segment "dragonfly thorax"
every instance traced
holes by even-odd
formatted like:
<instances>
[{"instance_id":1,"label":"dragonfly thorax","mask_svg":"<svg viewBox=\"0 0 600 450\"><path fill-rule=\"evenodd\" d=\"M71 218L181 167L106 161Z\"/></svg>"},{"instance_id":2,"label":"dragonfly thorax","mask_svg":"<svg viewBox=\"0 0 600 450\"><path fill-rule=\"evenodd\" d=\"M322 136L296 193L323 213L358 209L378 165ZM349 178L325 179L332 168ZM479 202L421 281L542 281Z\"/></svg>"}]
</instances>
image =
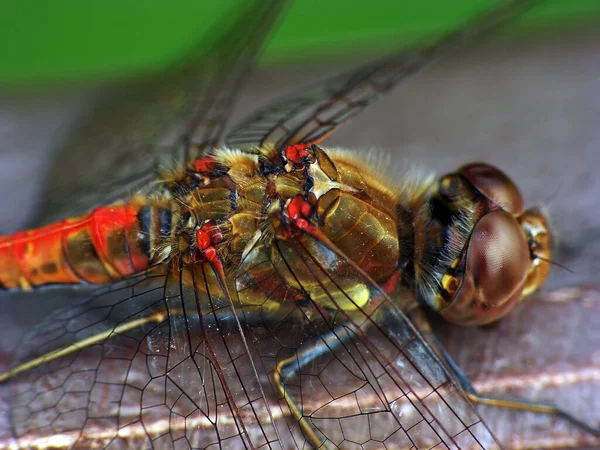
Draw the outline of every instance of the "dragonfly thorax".
<instances>
[{"instance_id":1,"label":"dragonfly thorax","mask_svg":"<svg viewBox=\"0 0 600 450\"><path fill-rule=\"evenodd\" d=\"M180 215L194 217L193 223L197 229L212 220L222 236L216 247L220 257L229 270L236 271L241 264L251 267L249 275L262 291L272 290L277 283L284 284L288 293L297 281L289 278L289 271L285 270L285 264L299 265L300 261L290 255L304 246L327 269L335 268L335 252L293 232L290 226L294 219L288 217L290 203L296 198L298 208L307 214L303 218L325 236L335 248L379 283L385 283L398 269L398 261L412 260L412 249L399 245L397 213L398 196L381 181L381 177L347 152L332 152L331 156L318 146L301 147L294 146L295 152L286 154L267 147L258 149L255 154L228 149L218 149L211 158L195 161L186 175L179 176L174 192L182 193L180 203L189 213ZM304 285L314 285L314 274L302 271L302 267L294 267L295 276L303 272L306 278ZM345 288L355 291L365 288L354 284ZM198 236L197 230L189 230L188 236ZM255 302L250 294L245 300L246 304ZM356 305L345 304L344 309L353 309ZM283 261L288 251L291 262ZM316 300L330 306L330 300ZM257 292L256 301L261 301L262 295ZM257 263L266 260L268 265ZM192 248L200 246L192 242ZM255 258L257 265L250 263Z\"/></svg>"},{"instance_id":2,"label":"dragonfly thorax","mask_svg":"<svg viewBox=\"0 0 600 450\"><path fill-rule=\"evenodd\" d=\"M403 291L414 292L415 299L441 313L447 320L464 325L478 325L494 321L507 314L522 298L536 290L544 281L548 272L549 240L545 218L538 210L524 210L522 197L513 182L496 168L483 164L468 165L437 180L409 176L393 182L381 175L383 171L348 152L339 150L326 151L316 145L302 146L295 145L281 151L268 147L258 149L255 154L227 149L218 150L211 159L194 162L195 178L204 181L187 190L186 203L199 226L213 220L221 233L217 249L222 260L234 270L247 259L268 260L270 264L267 269L258 262L249 275L253 280L268 280L269 287L258 282L259 290L271 289L275 279L289 288L298 282L289 275L305 274L300 284L310 286L315 275L301 268L301 259L291 255L302 251L315 258L322 267L335 271L337 254L341 254L389 291L399 286L389 285L389 279L396 279ZM325 240L327 244L303 236L311 229ZM330 307L334 299L316 300ZM361 305L344 304L343 309L353 309ZM345 289L359 289L356 284Z\"/></svg>"}]
</instances>

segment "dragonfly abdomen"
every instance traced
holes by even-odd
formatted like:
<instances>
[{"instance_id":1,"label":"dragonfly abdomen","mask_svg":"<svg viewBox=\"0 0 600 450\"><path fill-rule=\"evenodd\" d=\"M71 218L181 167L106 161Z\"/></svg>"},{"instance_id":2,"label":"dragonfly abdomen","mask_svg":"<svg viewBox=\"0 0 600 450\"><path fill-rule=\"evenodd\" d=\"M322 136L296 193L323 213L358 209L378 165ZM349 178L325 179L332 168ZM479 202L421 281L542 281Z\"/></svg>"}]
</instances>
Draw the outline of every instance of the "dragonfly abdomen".
<instances>
[{"instance_id":1,"label":"dragonfly abdomen","mask_svg":"<svg viewBox=\"0 0 600 450\"><path fill-rule=\"evenodd\" d=\"M68 219L39 228L21 231L9 236L0 237L0 286L7 289L19 288L26 289L36 286L49 284L80 283L100 284L123 278L147 269L162 253L171 231L171 209L162 205L153 205L141 200L129 203L97 208L85 216Z\"/></svg>"}]
</instances>

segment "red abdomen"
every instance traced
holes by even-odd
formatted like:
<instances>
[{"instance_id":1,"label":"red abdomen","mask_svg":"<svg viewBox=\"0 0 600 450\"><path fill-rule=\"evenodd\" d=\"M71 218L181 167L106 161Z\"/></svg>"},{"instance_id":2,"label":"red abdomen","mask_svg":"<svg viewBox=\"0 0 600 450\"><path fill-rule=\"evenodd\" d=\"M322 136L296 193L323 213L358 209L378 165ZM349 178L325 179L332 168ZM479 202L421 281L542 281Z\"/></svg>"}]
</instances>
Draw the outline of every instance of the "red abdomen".
<instances>
[{"instance_id":1,"label":"red abdomen","mask_svg":"<svg viewBox=\"0 0 600 450\"><path fill-rule=\"evenodd\" d=\"M85 216L69 219L39 228L18 232L9 236L0 237L0 286L9 289L61 283L85 283L100 284L123 278L146 269L151 262L151 246L152 234L156 232L162 235L170 233L171 210L145 205L141 203L133 203L98 208Z\"/></svg>"}]
</instances>

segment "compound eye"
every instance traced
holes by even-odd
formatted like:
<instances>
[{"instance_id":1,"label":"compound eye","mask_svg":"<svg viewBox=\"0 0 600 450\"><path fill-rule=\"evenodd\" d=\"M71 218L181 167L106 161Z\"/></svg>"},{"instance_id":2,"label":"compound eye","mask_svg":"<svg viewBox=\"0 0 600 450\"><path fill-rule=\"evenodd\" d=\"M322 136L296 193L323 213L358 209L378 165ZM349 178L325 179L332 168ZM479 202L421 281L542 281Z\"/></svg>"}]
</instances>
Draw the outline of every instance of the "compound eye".
<instances>
[{"instance_id":1,"label":"compound eye","mask_svg":"<svg viewBox=\"0 0 600 450\"><path fill-rule=\"evenodd\" d=\"M474 228L467 247L466 263L463 282L454 299L442 312L443 317L452 322L463 325L481 325L492 322L504 316L519 302L530 265L530 259L528 245L525 235L518 222L506 211L496 210L482 217Z\"/></svg>"},{"instance_id":2,"label":"compound eye","mask_svg":"<svg viewBox=\"0 0 600 450\"><path fill-rule=\"evenodd\" d=\"M484 163L473 163L461 167L458 171L480 192L496 205L516 216L524 210L524 202L521 194L516 186L510 178L504 173L495 167Z\"/></svg>"},{"instance_id":3,"label":"compound eye","mask_svg":"<svg viewBox=\"0 0 600 450\"><path fill-rule=\"evenodd\" d=\"M476 225L469 242L467 257L467 270L471 275L475 283L479 288L485 303L493 307L501 306L517 292L521 290L529 269L530 261L528 246L525 236L519 224L514 218L504 211L494 211L483 217Z\"/></svg>"}]
</instances>

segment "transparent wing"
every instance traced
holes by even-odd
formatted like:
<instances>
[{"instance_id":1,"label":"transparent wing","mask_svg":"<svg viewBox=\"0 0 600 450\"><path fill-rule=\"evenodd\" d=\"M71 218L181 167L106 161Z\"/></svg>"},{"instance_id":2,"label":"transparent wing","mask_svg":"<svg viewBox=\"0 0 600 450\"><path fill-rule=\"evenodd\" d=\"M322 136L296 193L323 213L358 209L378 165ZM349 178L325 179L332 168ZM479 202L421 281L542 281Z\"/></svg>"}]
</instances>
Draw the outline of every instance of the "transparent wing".
<instances>
[{"instance_id":1,"label":"transparent wing","mask_svg":"<svg viewBox=\"0 0 600 450\"><path fill-rule=\"evenodd\" d=\"M53 314L32 332L19 349L16 364L34 361L30 367L8 379L12 440L26 448L58 442L73 448L303 448L313 446L367 448L447 448L499 448L495 440L406 317L377 286L356 267L315 238L307 235L295 239L254 246L237 273L226 280L231 297L224 291L222 281L208 264L197 265L193 271L164 267L109 286L97 288L76 305ZM247 277L261 268L270 276L260 279Z\"/></svg>"},{"instance_id":2,"label":"transparent wing","mask_svg":"<svg viewBox=\"0 0 600 450\"><path fill-rule=\"evenodd\" d=\"M503 2L494 9L478 17L463 27L449 34L431 45L411 51L401 51L350 72L339 75L267 106L251 116L233 129L226 139L228 146L251 150L266 143L275 144L277 148L290 144L309 143L318 143L334 132L339 127L390 90L398 83L469 41L481 38L517 16L536 3L538 0L513 0Z\"/></svg>"},{"instance_id":3,"label":"transparent wing","mask_svg":"<svg viewBox=\"0 0 600 450\"><path fill-rule=\"evenodd\" d=\"M98 96L99 100L93 109L59 145L59 154L41 205L51 204L51 211L41 211L39 221L46 222L85 212L95 205L108 203L137 192L155 178L157 168L179 166L188 161L190 147L186 143L191 140L198 143L192 149L197 153L210 148L219 140L241 83L256 59L268 34L286 2L279 0L241 2L239 9L219 24L177 63L151 78L133 81L119 88L113 88ZM160 146L160 140L170 137L177 142L173 145Z\"/></svg>"},{"instance_id":4,"label":"transparent wing","mask_svg":"<svg viewBox=\"0 0 600 450\"><path fill-rule=\"evenodd\" d=\"M277 240L271 245L257 244L247 255L238 273L237 290L243 314L266 314L275 308L284 319L274 322L265 320L258 329L249 328L248 332L264 367L270 368L273 389L287 409L288 421L303 429L305 438L315 447L366 448L448 448L499 448L498 444L472 407L449 377L440 362L396 304L361 270L317 236L304 235L290 240ZM265 278L256 278L255 273L265 273Z\"/></svg>"},{"instance_id":5,"label":"transparent wing","mask_svg":"<svg viewBox=\"0 0 600 450\"><path fill-rule=\"evenodd\" d=\"M258 410L247 410L253 393L244 389L252 380L239 381L245 374L240 365L244 363L235 338L223 349L223 341L229 339L228 327L217 328L212 314L224 306L222 293L200 293L199 289L213 283L204 277L204 270L198 270L198 290L181 279L182 272L175 270L151 273L95 290L77 305L55 313L34 330L19 351L17 363L45 356L44 364L10 379L10 418L14 441L26 448L58 441L70 448L256 448L266 443L266 425L261 429ZM226 363L233 353L237 356L235 363ZM63 349L61 354L52 353L58 349Z\"/></svg>"}]
</instances>

